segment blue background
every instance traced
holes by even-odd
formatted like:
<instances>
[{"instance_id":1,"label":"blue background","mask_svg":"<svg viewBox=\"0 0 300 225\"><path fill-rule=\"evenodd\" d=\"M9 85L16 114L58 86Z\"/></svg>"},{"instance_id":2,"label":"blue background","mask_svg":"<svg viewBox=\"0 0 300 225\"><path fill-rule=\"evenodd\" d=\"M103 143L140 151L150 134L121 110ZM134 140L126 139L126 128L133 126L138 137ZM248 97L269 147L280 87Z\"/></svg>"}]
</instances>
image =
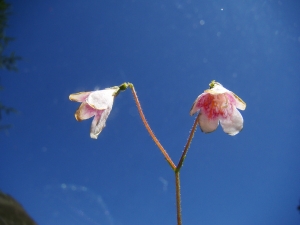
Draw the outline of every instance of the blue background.
<instances>
[{"instance_id":1,"label":"blue background","mask_svg":"<svg viewBox=\"0 0 300 225\"><path fill-rule=\"evenodd\" d=\"M115 99L114 106L105 128L97 140L89 139L90 120L78 123L73 116L79 104L67 100L70 93L106 88L130 81L134 84L147 119L155 133L174 161L178 161L195 118L189 115L189 110L197 96L207 89L210 81L215 79L234 92L247 103L247 108L242 113L245 122L243 132L233 137L225 134L220 127L214 133L206 135L197 129L181 173L183 224L224 225L283 224L296 225L300 224L300 216L297 208L300 196L299 108L300 34L300 3L295 0L278 1L272 0L216 0L210 1L196 0L128 0L18 1L11 0L12 5L7 34L17 39L9 45L8 51L13 50L24 59L18 63L19 73L1 70L1 84L6 89L0 93L1 102L17 109L19 113L6 116L1 121L14 127L0 133L1 149L0 188L15 197L40 225L81 224L128 225L176 224L174 174L144 128L129 90L122 93Z\"/></svg>"}]
</instances>

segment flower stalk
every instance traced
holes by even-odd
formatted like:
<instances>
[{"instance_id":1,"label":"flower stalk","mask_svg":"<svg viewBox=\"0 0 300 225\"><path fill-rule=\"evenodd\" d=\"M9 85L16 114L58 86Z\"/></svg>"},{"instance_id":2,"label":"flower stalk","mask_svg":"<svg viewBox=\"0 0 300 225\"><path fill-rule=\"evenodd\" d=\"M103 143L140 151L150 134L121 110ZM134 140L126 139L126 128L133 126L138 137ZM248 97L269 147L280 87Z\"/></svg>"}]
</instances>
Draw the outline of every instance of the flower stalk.
<instances>
[{"instance_id":1,"label":"flower stalk","mask_svg":"<svg viewBox=\"0 0 300 225\"><path fill-rule=\"evenodd\" d=\"M139 101L135 90L133 84L129 83L128 87L129 86L131 90L139 113L143 123L144 123L144 125L151 137L160 150L164 156L166 160L173 170L177 169L174 163L164 148L156 137L149 125L145 117L143 112Z\"/></svg>"},{"instance_id":2,"label":"flower stalk","mask_svg":"<svg viewBox=\"0 0 300 225\"><path fill-rule=\"evenodd\" d=\"M174 170L179 172L182 166L187 154L187 152L189 148L195 132L197 127L198 120L200 116L200 115L199 113L195 120L191 130L190 134L188 138L188 140L186 144L180 159L176 167L176 170Z\"/></svg>"}]
</instances>

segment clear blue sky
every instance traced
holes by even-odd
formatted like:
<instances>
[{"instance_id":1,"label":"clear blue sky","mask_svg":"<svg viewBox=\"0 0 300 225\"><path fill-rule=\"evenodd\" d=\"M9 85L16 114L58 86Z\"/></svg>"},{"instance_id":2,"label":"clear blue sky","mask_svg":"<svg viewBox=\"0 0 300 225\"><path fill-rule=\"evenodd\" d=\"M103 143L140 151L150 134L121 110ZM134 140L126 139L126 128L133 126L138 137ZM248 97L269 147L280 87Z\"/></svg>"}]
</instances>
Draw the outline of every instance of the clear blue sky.
<instances>
[{"instance_id":1,"label":"clear blue sky","mask_svg":"<svg viewBox=\"0 0 300 225\"><path fill-rule=\"evenodd\" d=\"M12 7L7 35L17 38L8 48L24 58L18 65L19 73L1 70L1 83L6 89L0 93L1 102L17 109L20 113L5 116L1 122L13 124L13 128L0 133L1 151L0 178L0 189L16 198L40 225L100 225L163 225L176 223L174 175L143 126L138 114L131 94L128 90L117 97L106 127L96 141L89 138L90 120L79 123L74 119L74 113L79 104L69 101L68 97L71 93L118 85L124 82L132 82L135 86L148 121L155 133L174 161L178 161L195 118L189 115L189 110L197 96L215 79L242 98L248 105L242 114L245 122L243 132L233 137L225 134L220 127L213 134L205 134L197 130L181 173L183 225L266 225L300 225L300 215L296 208L300 197L299 101L300 43L300 5L298 1L228 0L199 1L191 0L153 1L129 0L19 1L11 1Z\"/></svg>"}]
</instances>

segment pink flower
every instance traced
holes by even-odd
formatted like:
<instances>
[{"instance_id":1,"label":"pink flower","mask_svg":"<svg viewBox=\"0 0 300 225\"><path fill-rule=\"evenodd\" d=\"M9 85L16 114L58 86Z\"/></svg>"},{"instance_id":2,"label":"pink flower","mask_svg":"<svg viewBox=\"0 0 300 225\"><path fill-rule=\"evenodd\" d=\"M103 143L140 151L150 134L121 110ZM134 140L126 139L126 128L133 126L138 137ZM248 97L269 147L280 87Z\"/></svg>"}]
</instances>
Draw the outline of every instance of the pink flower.
<instances>
[{"instance_id":1,"label":"pink flower","mask_svg":"<svg viewBox=\"0 0 300 225\"><path fill-rule=\"evenodd\" d=\"M101 132L104 127L113 105L114 98L118 93L120 89L119 87L113 87L102 90L87 92L81 92L69 95L69 98L71 101L82 102L82 103L75 113L75 117L77 121L80 121L88 119L94 116L91 127L90 132L90 138L96 139Z\"/></svg>"},{"instance_id":2,"label":"pink flower","mask_svg":"<svg viewBox=\"0 0 300 225\"><path fill-rule=\"evenodd\" d=\"M198 122L200 127L203 132L208 133L215 131L220 123L225 133L233 136L237 134L242 130L243 126L243 118L237 108L241 110L245 110L246 106L245 102L232 92L223 87L220 83L213 81L210 84L210 89L206 90L202 94L198 96L194 103L190 112L190 115L194 115L196 112L200 111L199 121Z\"/></svg>"}]
</instances>

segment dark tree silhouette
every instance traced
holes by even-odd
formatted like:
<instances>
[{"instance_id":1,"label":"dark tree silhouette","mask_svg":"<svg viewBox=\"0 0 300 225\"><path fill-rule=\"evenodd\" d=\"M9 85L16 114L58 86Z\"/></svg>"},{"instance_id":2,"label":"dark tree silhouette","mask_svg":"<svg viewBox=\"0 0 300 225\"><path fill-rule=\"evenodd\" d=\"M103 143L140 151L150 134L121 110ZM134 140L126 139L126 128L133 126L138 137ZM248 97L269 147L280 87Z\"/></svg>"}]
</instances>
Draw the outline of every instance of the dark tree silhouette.
<instances>
[{"instance_id":1,"label":"dark tree silhouette","mask_svg":"<svg viewBox=\"0 0 300 225\"><path fill-rule=\"evenodd\" d=\"M37 225L35 221L28 215L23 207L12 197L11 196L0 191L0 224L3 225L22 225L20 224L27 225Z\"/></svg>"},{"instance_id":2,"label":"dark tree silhouette","mask_svg":"<svg viewBox=\"0 0 300 225\"><path fill-rule=\"evenodd\" d=\"M5 0L0 0L0 69L4 69L12 71L17 71L17 67L16 65L17 61L21 59L22 58L18 56L13 52L6 54L5 53L6 48L10 42L14 40L14 38L6 36L5 31L6 26L7 28L7 23L8 17L10 14L9 12L10 4L6 3ZM3 105L0 100L0 122L4 113L9 114L17 111L12 107L8 107L4 105ZM10 127L10 125L4 125L0 124L0 130L6 129ZM4 89L3 88L0 84L0 91Z\"/></svg>"},{"instance_id":3,"label":"dark tree silhouette","mask_svg":"<svg viewBox=\"0 0 300 225\"><path fill-rule=\"evenodd\" d=\"M14 40L14 38L6 36L5 32L5 28L8 26L7 22L9 14L9 10L10 4L6 3L4 0L0 0L0 68L3 68L9 70L17 71L16 62L22 58L20 57L15 55L14 51L7 55L4 52L9 43L10 42Z\"/></svg>"}]
</instances>

